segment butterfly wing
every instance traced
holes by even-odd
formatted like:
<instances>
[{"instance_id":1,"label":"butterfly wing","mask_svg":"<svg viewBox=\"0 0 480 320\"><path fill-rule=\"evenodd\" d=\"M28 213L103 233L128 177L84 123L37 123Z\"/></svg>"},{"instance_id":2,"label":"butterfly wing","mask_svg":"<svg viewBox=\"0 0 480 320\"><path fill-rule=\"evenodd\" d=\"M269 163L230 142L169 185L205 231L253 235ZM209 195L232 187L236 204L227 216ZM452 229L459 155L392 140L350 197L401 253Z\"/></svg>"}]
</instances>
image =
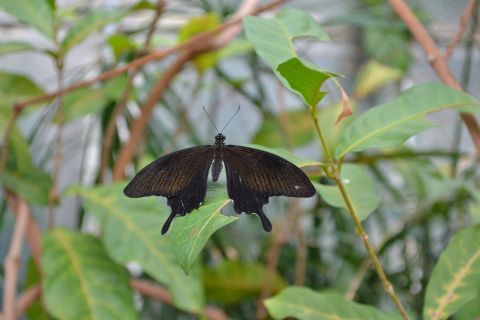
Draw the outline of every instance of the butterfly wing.
<instances>
[{"instance_id":1,"label":"butterfly wing","mask_svg":"<svg viewBox=\"0 0 480 320\"><path fill-rule=\"evenodd\" d=\"M205 198L207 187L208 172L213 159L213 146L199 146L180 150L166 155L151 163L141 170L124 189L124 194L129 197L135 198L155 195L167 197L167 203L172 209L170 215L162 228L162 234L167 232L174 217L178 215L185 215L193 210L198 208Z\"/></svg>"},{"instance_id":2,"label":"butterfly wing","mask_svg":"<svg viewBox=\"0 0 480 320\"><path fill-rule=\"evenodd\" d=\"M255 213L260 217L263 227L266 231L270 231L272 227L270 222L263 212L263 205L267 204L270 196L306 197L310 197L316 194L315 189L310 181L304 172L296 166L288 161L278 156L268 152L252 148L232 145L228 145L224 147L223 156L227 173L227 188L229 196L234 201L234 208L237 213Z\"/></svg>"}]
</instances>

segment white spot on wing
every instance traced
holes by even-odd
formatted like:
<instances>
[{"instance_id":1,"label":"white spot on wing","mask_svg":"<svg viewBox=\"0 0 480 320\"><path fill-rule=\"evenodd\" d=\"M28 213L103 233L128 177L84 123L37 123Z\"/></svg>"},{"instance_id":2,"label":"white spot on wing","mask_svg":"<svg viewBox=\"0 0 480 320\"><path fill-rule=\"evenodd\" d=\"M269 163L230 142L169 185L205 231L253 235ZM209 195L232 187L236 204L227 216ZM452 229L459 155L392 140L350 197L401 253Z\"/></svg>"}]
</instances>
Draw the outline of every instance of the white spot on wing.
<instances>
[{"instance_id":1,"label":"white spot on wing","mask_svg":"<svg viewBox=\"0 0 480 320\"><path fill-rule=\"evenodd\" d=\"M300 186L296 185L293 187L297 190L300 189Z\"/></svg>"}]
</instances>

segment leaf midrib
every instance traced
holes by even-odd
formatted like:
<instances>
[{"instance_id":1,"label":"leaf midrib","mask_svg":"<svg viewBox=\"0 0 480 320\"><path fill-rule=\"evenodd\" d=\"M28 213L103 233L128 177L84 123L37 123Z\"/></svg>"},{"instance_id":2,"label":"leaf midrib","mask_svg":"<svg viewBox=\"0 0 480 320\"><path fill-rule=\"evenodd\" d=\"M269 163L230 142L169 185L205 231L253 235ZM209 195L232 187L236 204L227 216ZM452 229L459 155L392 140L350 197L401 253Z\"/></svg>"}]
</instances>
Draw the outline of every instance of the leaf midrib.
<instances>
[{"instance_id":1,"label":"leaf midrib","mask_svg":"<svg viewBox=\"0 0 480 320\"><path fill-rule=\"evenodd\" d=\"M92 319L97 319L95 314L95 310L93 301L88 293L89 293L88 287L85 284L86 280L76 256L75 256L73 248L70 245L64 234L57 232L52 234L59 240L58 242L64 249L67 255L70 259L74 270L79 279L80 285L80 289L81 293L84 298L87 305L88 310L92 317Z\"/></svg>"}]
</instances>

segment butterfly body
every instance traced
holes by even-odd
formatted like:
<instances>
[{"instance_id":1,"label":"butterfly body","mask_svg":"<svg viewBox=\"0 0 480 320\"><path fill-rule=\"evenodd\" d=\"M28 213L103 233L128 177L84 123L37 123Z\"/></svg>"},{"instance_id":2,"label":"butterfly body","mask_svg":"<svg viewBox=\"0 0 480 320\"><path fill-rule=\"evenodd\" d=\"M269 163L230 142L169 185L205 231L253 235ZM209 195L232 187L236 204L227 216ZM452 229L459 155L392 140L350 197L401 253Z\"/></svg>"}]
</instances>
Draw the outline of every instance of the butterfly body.
<instances>
[{"instance_id":1,"label":"butterfly body","mask_svg":"<svg viewBox=\"0 0 480 320\"><path fill-rule=\"evenodd\" d=\"M154 195L167 197L167 203L172 210L162 229L162 234L166 233L174 217L178 215L183 216L198 208L205 199L207 188L208 174L212 166L212 180L217 182L224 164L226 171L228 196L233 200L234 209L236 213L254 213L258 215L265 231L271 231L272 227L270 222L263 211L263 206L268 203L271 196L308 197L315 195L316 191L312 184L304 172L293 164L282 158L269 152L247 147L232 145L225 145L225 136L219 132L215 138L215 144L184 149L166 155L151 163L141 170L124 189L124 195L134 198Z\"/></svg>"}]
</instances>

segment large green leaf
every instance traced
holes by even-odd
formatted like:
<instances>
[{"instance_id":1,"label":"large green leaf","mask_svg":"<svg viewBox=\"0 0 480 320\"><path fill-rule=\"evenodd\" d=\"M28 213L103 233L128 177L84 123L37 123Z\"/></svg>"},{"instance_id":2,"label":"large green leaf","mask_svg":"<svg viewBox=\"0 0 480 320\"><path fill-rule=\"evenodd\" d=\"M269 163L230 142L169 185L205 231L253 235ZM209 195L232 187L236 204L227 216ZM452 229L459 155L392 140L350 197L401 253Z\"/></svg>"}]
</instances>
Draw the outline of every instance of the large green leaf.
<instances>
[{"instance_id":1,"label":"large green leaf","mask_svg":"<svg viewBox=\"0 0 480 320\"><path fill-rule=\"evenodd\" d=\"M432 123L425 119L426 114L446 109L453 109L460 112L480 112L480 102L471 96L440 83L423 83L415 86L404 92L394 100L371 109L353 121L351 125L345 129L335 154L336 158L341 158L350 152L359 151L371 148L380 148L398 146L415 134L432 127Z\"/></svg>"},{"instance_id":2,"label":"large green leaf","mask_svg":"<svg viewBox=\"0 0 480 320\"><path fill-rule=\"evenodd\" d=\"M480 282L480 225L476 225L459 231L453 238L443 253L434 269L431 277L427 286L424 309L424 318L435 320L446 319L459 310L467 303L472 300L479 294Z\"/></svg>"},{"instance_id":3,"label":"large green leaf","mask_svg":"<svg viewBox=\"0 0 480 320\"><path fill-rule=\"evenodd\" d=\"M272 298L265 300L266 307L271 316L275 319L283 319L289 317L294 317L300 320L331 320L335 319L342 320L372 320L399 319L399 317L387 315L370 306L363 305L347 300L343 297L337 294L327 293L319 293L304 287L288 287Z\"/></svg>"},{"instance_id":4,"label":"large green leaf","mask_svg":"<svg viewBox=\"0 0 480 320\"><path fill-rule=\"evenodd\" d=\"M296 71L295 68L300 68L305 65L298 57L293 45L293 41L294 37L312 36L322 40L329 40L328 36L316 22L310 14L296 9L286 8L278 13L274 18L262 18L251 16L247 16L243 22L245 33L247 38L252 44L255 50L272 69L285 86L292 89L298 93L304 93L298 90L298 86L302 86L311 82L317 83L320 75L327 75L326 78L333 75L320 70L316 70L313 66ZM281 76L278 69L280 65L289 60L291 60L289 65L285 66L286 72L292 75ZM301 80L297 75L305 71L310 76L315 76L315 80L309 81L307 75ZM290 88L292 82L296 85L297 89ZM318 94L317 90L312 94L316 97ZM286 78L291 78L288 82ZM317 97L320 99L323 95Z\"/></svg>"},{"instance_id":5,"label":"large green leaf","mask_svg":"<svg viewBox=\"0 0 480 320\"><path fill-rule=\"evenodd\" d=\"M310 114L307 109L301 109L282 113L273 117L267 118L262 122L261 126L254 136L253 141L254 144L267 145L272 148L284 147L288 146L287 139L290 138L290 142L293 147L304 145L312 141L315 136L315 133Z\"/></svg>"},{"instance_id":6,"label":"large green leaf","mask_svg":"<svg viewBox=\"0 0 480 320\"><path fill-rule=\"evenodd\" d=\"M312 36L322 40L329 40L328 35L318 25L310 14L296 9L286 8L280 11L274 18L263 18L251 16L245 17L243 22L246 36L253 45L257 53L271 66L274 71L277 69L278 65L292 58L298 57L293 47L293 40L295 37L308 36Z\"/></svg>"},{"instance_id":7,"label":"large green leaf","mask_svg":"<svg viewBox=\"0 0 480 320\"><path fill-rule=\"evenodd\" d=\"M479 292L476 298L469 302L463 306L461 308L458 312L455 313L455 320L470 320L474 319L478 320L480 316L480 292Z\"/></svg>"},{"instance_id":8,"label":"large green leaf","mask_svg":"<svg viewBox=\"0 0 480 320\"><path fill-rule=\"evenodd\" d=\"M295 57L280 64L277 69L280 74L288 83L291 89L301 97L308 106L316 106L318 102L322 99L326 92L319 91L323 83L332 75L328 73L306 65L300 59Z\"/></svg>"},{"instance_id":9,"label":"large green leaf","mask_svg":"<svg viewBox=\"0 0 480 320\"><path fill-rule=\"evenodd\" d=\"M264 265L257 263L251 263L226 261L218 266L206 268L203 273L203 279L206 292L207 298L219 303L233 304L259 295L264 285L264 280L267 276L267 270ZM279 274L275 273L271 288L271 293L276 293L282 289L286 284Z\"/></svg>"},{"instance_id":10,"label":"large green leaf","mask_svg":"<svg viewBox=\"0 0 480 320\"><path fill-rule=\"evenodd\" d=\"M375 191L373 182L370 176L366 173L364 169L356 165L350 164L345 164L342 168L341 177L347 192L350 196L354 206L361 219L362 220L366 219L370 213L374 211L381 203L381 198ZM323 199L332 206L341 208L348 210L339 188L335 185L324 185L317 183L313 184Z\"/></svg>"},{"instance_id":11,"label":"large green leaf","mask_svg":"<svg viewBox=\"0 0 480 320\"><path fill-rule=\"evenodd\" d=\"M54 34L54 16L52 8L50 5L48 0L0 0L0 7L19 20L31 26L49 38L53 38Z\"/></svg>"},{"instance_id":12,"label":"large green leaf","mask_svg":"<svg viewBox=\"0 0 480 320\"><path fill-rule=\"evenodd\" d=\"M198 209L183 217L178 217L176 222L171 226L170 235L173 241L173 249L177 257L180 264L186 273L189 273L189 270L210 237L215 231L236 220L238 217L229 217L221 214L220 210L232 201L227 198L210 204L204 204Z\"/></svg>"},{"instance_id":13,"label":"large green leaf","mask_svg":"<svg viewBox=\"0 0 480 320\"><path fill-rule=\"evenodd\" d=\"M196 269L188 277L179 266L175 255L172 249L173 244L171 234L161 235L161 228L167 217L169 210L166 206L153 197L138 199L132 199L124 196L122 190L126 183L93 188L78 188L72 189L80 195L88 212L93 214L102 222L102 240L107 250L113 259L119 263L138 262L148 274L166 286L172 294L174 303L177 307L190 312L198 312L203 309L203 289Z\"/></svg>"},{"instance_id":14,"label":"large green leaf","mask_svg":"<svg viewBox=\"0 0 480 320\"><path fill-rule=\"evenodd\" d=\"M2 55L14 53L19 52L36 50L37 49L30 44L25 42L15 41L3 41L1 42L0 43L0 56Z\"/></svg>"},{"instance_id":15,"label":"large green leaf","mask_svg":"<svg viewBox=\"0 0 480 320\"><path fill-rule=\"evenodd\" d=\"M107 255L100 242L92 236L60 229L56 229L45 234L42 243L42 264L44 275L43 281L44 297L47 308L56 318L69 320L74 319L93 319L97 320L106 319L138 319L134 308L128 273L124 268L114 263Z\"/></svg>"},{"instance_id":16,"label":"large green leaf","mask_svg":"<svg viewBox=\"0 0 480 320\"><path fill-rule=\"evenodd\" d=\"M0 173L0 184L23 197L28 202L33 205L39 205L44 206L48 204L48 197L52 182L50 176L44 172L32 166L27 170L21 170L13 171L7 170Z\"/></svg>"},{"instance_id":17,"label":"large green leaf","mask_svg":"<svg viewBox=\"0 0 480 320\"><path fill-rule=\"evenodd\" d=\"M78 20L74 25L67 33L62 43L62 48L63 52L66 52L87 38L91 34L107 24L118 21L124 17L127 13L127 10L111 11L100 10L96 10Z\"/></svg>"}]
</instances>

